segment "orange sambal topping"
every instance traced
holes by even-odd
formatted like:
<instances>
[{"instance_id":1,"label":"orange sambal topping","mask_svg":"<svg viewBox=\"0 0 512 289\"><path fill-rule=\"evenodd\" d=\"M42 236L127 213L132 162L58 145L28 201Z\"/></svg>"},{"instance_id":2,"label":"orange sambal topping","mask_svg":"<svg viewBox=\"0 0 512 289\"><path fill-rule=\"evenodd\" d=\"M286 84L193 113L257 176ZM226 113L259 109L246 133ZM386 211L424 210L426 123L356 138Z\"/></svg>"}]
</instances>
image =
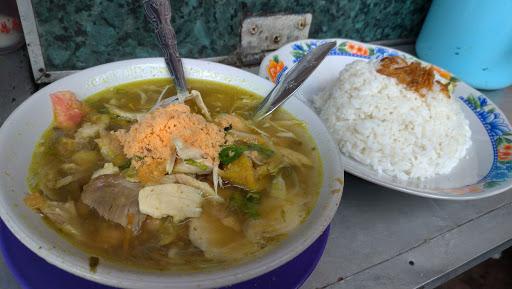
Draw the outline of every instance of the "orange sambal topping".
<instances>
[{"instance_id":1,"label":"orange sambal topping","mask_svg":"<svg viewBox=\"0 0 512 289\"><path fill-rule=\"evenodd\" d=\"M143 164L148 164L153 162L155 168L169 159L174 150L174 145L172 140L176 138L181 140L185 144L191 147L199 149L207 159L213 161L217 160L220 147L224 142L224 133L223 129L216 125L205 120L203 116L191 112L189 107L184 104L174 104L164 108L160 108L150 113L137 123L132 126L128 131L122 130L115 133L123 146L124 153L129 157L134 159L134 166L138 167Z\"/></svg>"}]
</instances>

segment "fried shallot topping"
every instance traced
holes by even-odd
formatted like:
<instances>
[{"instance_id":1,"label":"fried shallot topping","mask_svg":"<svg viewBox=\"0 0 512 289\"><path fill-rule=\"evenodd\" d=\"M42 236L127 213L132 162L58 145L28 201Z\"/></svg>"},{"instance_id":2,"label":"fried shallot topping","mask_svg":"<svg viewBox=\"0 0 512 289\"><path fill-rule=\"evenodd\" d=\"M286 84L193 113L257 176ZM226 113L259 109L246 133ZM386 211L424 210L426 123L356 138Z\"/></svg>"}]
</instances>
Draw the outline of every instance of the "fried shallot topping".
<instances>
[{"instance_id":1,"label":"fried shallot topping","mask_svg":"<svg viewBox=\"0 0 512 289\"><path fill-rule=\"evenodd\" d=\"M381 58L377 71L380 74L394 78L400 83L406 86L410 90L417 92L422 97L426 97L427 93L433 90L435 83L441 92L449 98L451 98L447 87L448 86L439 81L435 80L434 70L432 66L423 66L420 62L416 61L408 62L403 58L399 56Z\"/></svg>"}]
</instances>

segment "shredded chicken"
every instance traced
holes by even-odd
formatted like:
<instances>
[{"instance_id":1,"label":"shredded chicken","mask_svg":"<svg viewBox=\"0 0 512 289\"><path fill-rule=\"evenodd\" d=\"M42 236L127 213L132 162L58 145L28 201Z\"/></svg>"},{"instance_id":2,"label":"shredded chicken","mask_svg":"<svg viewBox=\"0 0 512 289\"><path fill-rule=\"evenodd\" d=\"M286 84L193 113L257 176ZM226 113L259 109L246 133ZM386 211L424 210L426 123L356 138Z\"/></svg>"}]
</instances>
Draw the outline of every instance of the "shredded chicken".
<instances>
[{"instance_id":1,"label":"shredded chicken","mask_svg":"<svg viewBox=\"0 0 512 289\"><path fill-rule=\"evenodd\" d=\"M93 179L102 175L116 174L120 173L120 172L119 168L115 166L111 163L105 163L103 167L103 168L96 170L93 174L91 178L92 179Z\"/></svg>"},{"instance_id":2,"label":"shredded chicken","mask_svg":"<svg viewBox=\"0 0 512 289\"><path fill-rule=\"evenodd\" d=\"M195 188L199 190L207 197L209 197L216 201L222 201L221 197L217 195L216 191L206 182L202 182L192 177L185 174L175 174L167 176L162 178L162 182L167 183L177 183L186 185Z\"/></svg>"},{"instance_id":3,"label":"shredded chicken","mask_svg":"<svg viewBox=\"0 0 512 289\"><path fill-rule=\"evenodd\" d=\"M203 100L201 95L198 91L194 90L193 89L190 93L190 97L194 100L196 104L199 108L201 111L201 112L208 121L212 121L211 116Z\"/></svg>"},{"instance_id":4,"label":"shredded chicken","mask_svg":"<svg viewBox=\"0 0 512 289\"><path fill-rule=\"evenodd\" d=\"M201 191L195 188L186 185L178 184L160 184L162 185L147 186L140 190L138 198L140 209L143 213L147 214L154 218L160 218L168 216L172 216L175 223L179 222L186 218L193 217L199 217L202 211L201 207L202 201Z\"/></svg>"}]
</instances>

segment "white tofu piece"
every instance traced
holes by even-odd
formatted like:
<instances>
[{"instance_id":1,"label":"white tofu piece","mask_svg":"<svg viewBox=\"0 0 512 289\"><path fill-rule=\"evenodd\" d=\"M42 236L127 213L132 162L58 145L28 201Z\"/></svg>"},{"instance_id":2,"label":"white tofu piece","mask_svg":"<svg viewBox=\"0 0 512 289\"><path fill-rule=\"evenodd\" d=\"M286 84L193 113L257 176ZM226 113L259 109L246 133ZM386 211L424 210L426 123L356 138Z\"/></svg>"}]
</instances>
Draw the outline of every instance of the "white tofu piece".
<instances>
[{"instance_id":1,"label":"white tofu piece","mask_svg":"<svg viewBox=\"0 0 512 289\"><path fill-rule=\"evenodd\" d=\"M197 189L201 191L205 196L213 199L215 201L220 202L224 201L222 199L215 191L207 182L202 182L188 175L182 174L175 174L173 175L177 183L189 186Z\"/></svg>"},{"instance_id":2,"label":"white tofu piece","mask_svg":"<svg viewBox=\"0 0 512 289\"><path fill-rule=\"evenodd\" d=\"M145 187L139 191L139 210L143 213L151 216L155 218L160 218L172 215L174 222L179 222L184 219L190 217L198 217L201 215L202 211L201 207L203 198L200 190L186 185L173 183L171 184L164 184Z\"/></svg>"}]
</instances>

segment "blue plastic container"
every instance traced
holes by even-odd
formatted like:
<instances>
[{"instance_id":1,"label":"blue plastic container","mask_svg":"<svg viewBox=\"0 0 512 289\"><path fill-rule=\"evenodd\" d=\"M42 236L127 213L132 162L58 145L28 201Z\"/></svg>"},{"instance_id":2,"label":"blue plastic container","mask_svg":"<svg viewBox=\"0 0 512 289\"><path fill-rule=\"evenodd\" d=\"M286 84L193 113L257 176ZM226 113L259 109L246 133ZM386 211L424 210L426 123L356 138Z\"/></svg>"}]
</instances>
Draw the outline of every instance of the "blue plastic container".
<instances>
[{"instance_id":1,"label":"blue plastic container","mask_svg":"<svg viewBox=\"0 0 512 289\"><path fill-rule=\"evenodd\" d=\"M434 64L451 72L459 78L476 88L483 89L499 89L512 85L512 0L434 0L424 23L416 44L416 52L421 59Z\"/></svg>"}]
</instances>

